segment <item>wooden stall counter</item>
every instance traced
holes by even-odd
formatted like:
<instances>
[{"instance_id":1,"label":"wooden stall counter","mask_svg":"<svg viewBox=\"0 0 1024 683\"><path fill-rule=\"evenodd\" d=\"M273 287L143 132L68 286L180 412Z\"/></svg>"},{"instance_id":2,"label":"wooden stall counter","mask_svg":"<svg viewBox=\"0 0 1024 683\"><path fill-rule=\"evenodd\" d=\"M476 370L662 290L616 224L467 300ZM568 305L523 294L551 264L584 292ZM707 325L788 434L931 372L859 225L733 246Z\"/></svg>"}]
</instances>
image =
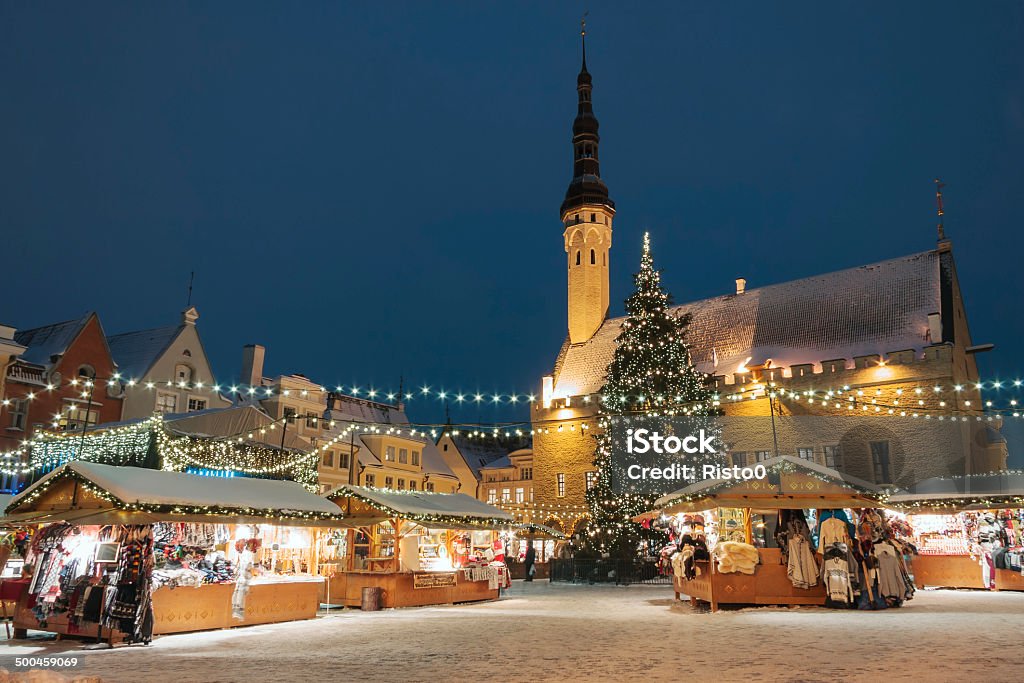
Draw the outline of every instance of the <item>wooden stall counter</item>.
<instances>
[{"instance_id":1,"label":"wooden stall counter","mask_svg":"<svg viewBox=\"0 0 1024 683\"><path fill-rule=\"evenodd\" d=\"M154 635L313 619L316 615L323 580L319 578L301 579L269 579L255 579L250 585L245 601L244 620L233 619L231 604L235 584L209 584L198 587L159 588L153 593Z\"/></svg>"},{"instance_id":2,"label":"wooden stall counter","mask_svg":"<svg viewBox=\"0 0 1024 683\"><path fill-rule=\"evenodd\" d=\"M311 619L315 617L319 606L319 596L323 580L318 578L291 580L257 579L250 586L245 603L244 620L233 619L231 605L235 583L207 584L197 587L162 587L153 592L154 635L188 632ZM77 627L69 624L66 613L50 617L44 630L62 635L72 635L80 637L95 637L99 625L86 622ZM26 608L24 595L14 616L14 626L22 635L27 629L38 630L42 628L30 609ZM104 629L102 638L120 640L124 635Z\"/></svg>"},{"instance_id":3,"label":"wooden stall counter","mask_svg":"<svg viewBox=\"0 0 1024 683\"><path fill-rule=\"evenodd\" d=\"M676 600L682 595L688 596L692 602L701 601L709 603L713 612L722 604L779 605L824 605L826 595L822 583L807 589L795 588L789 578L786 565L781 564L781 551L776 548L758 548L760 560L752 575L741 573L719 573L712 562L700 561L696 563L701 573L692 580L687 580L681 576L673 576Z\"/></svg>"},{"instance_id":4,"label":"wooden stall counter","mask_svg":"<svg viewBox=\"0 0 1024 683\"><path fill-rule=\"evenodd\" d=\"M924 554L913 556L912 569L915 585L921 588L926 587L988 589L984 582L983 571L979 559L968 555L949 555ZM1019 572L1007 569L995 569L995 590L1024 591L1024 576Z\"/></svg>"},{"instance_id":5,"label":"wooden stall counter","mask_svg":"<svg viewBox=\"0 0 1024 683\"><path fill-rule=\"evenodd\" d=\"M498 599L499 589L489 587L489 581L469 581L461 569L449 572L377 572L367 571L339 572L328 580L329 603L349 607L361 607L362 589L368 587L378 587L382 588L381 607L388 608L449 604Z\"/></svg>"}]
</instances>

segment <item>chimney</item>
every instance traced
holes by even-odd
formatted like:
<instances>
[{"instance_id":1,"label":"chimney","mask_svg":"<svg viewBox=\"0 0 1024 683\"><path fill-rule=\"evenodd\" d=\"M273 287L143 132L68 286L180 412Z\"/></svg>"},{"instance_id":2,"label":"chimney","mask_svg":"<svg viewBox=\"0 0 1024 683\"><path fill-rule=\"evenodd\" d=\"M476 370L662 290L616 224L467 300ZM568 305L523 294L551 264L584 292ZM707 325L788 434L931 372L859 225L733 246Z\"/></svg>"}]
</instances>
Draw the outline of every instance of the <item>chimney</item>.
<instances>
[{"instance_id":1,"label":"chimney","mask_svg":"<svg viewBox=\"0 0 1024 683\"><path fill-rule=\"evenodd\" d=\"M738 278L735 280L736 286L736 294L739 295L743 294L745 292L746 280L745 278Z\"/></svg>"},{"instance_id":2,"label":"chimney","mask_svg":"<svg viewBox=\"0 0 1024 683\"><path fill-rule=\"evenodd\" d=\"M242 370L240 380L241 382L250 386L259 386L262 384L265 349L262 345L254 344L250 344L243 347L243 355Z\"/></svg>"}]
</instances>

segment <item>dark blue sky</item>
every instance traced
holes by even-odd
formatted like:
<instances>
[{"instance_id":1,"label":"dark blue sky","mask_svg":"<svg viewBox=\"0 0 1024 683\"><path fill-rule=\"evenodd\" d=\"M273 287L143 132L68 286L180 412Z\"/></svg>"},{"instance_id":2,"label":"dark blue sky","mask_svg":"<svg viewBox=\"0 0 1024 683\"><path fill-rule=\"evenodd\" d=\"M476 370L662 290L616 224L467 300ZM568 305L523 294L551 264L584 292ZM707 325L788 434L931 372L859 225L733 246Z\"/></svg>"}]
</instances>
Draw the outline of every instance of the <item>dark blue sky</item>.
<instances>
[{"instance_id":1,"label":"dark blue sky","mask_svg":"<svg viewBox=\"0 0 1024 683\"><path fill-rule=\"evenodd\" d=\"M237 377L242 344L258 341L268 346L267 373L302 372L322 382L395 387L399 378L470 390L530 392L551 364L566 330L564 257L558 209L571 172L570 132L579 59L578 20L584 3L4 3L0 5L0 220L4 237L4 321L22 329L98 310L109 333L175 323L192 269L202 334L220 381ZM1020 301L1021 207L1024 184L1024 5L1005 1L872 3L645 3L629 10L621 3L589 2L588 59L602 134L602 171L618 207L612 256L613 313L620 312L638 262L642 230L650 229L665 283L679 302L728 292L739 275L752 287L930 249L935 242L933 177L946 180L947 217L975 341L998 344L982 365L986 376L1019 376L1024 317Z\"/></svg>"}]
</instances>

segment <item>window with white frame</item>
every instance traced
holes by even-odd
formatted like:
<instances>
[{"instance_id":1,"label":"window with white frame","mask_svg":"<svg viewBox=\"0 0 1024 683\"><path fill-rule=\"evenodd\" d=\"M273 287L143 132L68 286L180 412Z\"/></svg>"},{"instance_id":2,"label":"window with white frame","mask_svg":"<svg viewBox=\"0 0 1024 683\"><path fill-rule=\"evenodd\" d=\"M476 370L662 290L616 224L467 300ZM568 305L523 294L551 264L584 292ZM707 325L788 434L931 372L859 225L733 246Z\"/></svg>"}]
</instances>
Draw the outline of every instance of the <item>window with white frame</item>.
<instances>
[{"instance_id":1,"label":"window with white frame","mask_svg":"<svg viewBox=\"0 0 1024 683\"><path fill-rule=\"evenodd\" d=\"M26 399L13 399L8 408L11 420L9 428L15 430L24 430L26 422L27 408L28 403Z\"/></svg>"},{"instance_id":2,"label":"window with white frame","mask_svg":"<svg viewBox=\"0 0 1024 683\"><path fill-rule=\"evenodd\" d=\"M525 499L525 491L523 487L517 487L515 490L515 502L518 504L524 503Z\"/></svg>"},{"instance_id":3,"label":"window with white frame","mask_svg":"<svg viewBox=\"0 0 1024 683\"><path fill-rule=\"evenodd\" d=\"M400 448L398 452L398 462L402 464L408 464L408 450L405 448Z\"/></svg>"},{"instance_id":4,"label":"window with white frame","mask_svg":"<svg viewBox=\"0 0 1024 683\"><path fill-rule=\"evenodd\" d=\"M424 490L428 492L434 492L435 488L433 482L425 482L424 486Z\"/></svg>"},{"instance_id":5,"label":"window with white frame","mask_svg":"<svg viewBox=\"0 0 1024 683\"><path fill-rule=\"evenodd\" d=\"M403 478L398 478L397 481L397 490L401 490L405 488L405 479Z\"/></svg>"},{"instance_id":6,"label":"window with white frame","mask_svg":"<svg viewBox=\"0 0 1024 683\"><path fill-rule=\"evenodd\" d=\"M393 489L394 487L394 478L390 476L386 476L385 479L385 488L388 489Z\"/></svg>"},{"instance_id":7,"label":"window with white frame","mask_svg":"<svg viewBox=\"0 0 1024 683\"><path fill-rule=\"evenodd\" d=\"M487 490L487 503L492 505L497 502L497 490L493 488Z\"/></svg>"},{"instance_id":8,"label":"window with white frame","mask_svg":"<svg viewBox=\"0 0 1024 683\"><path fill-rule=\"evenodd\" d=\"M763 450L765 451L755 451L756 462L762 462L770 458L770 451Z\"/></svg>"},{"instance_id":9,"label":"window with white frame","mask_svg":"<svg viewBox=\"0 0 1024 683\"><path fill-rule=\"evenodd\" d=\"M556 483L557 491L556 493L558 497L565 497L565 473L556 473Z\"/></svg>"},{"instance_id":10,"label":"window with white frame","mask_svg":"<svg viewBox=\"0 0 1024 683\"><path fill-rule=\"evenodd\" d=\"M503 503L507 503L511 502L511 488L502 488L501 499Z\"/></svg>"},{"instance_id":11,"label":"window with white frame","mask_svg":"<svg viewBox=\"0 0 1024 683\"><path fill-rule=\"evenodd\" d=\"M420 463L420 451L416 450L411 450L411 464L417 467Z\"/></svg>"},{"instance_id":12,"label":"window with white frame","mask_svg":"<svg viewBox=\"0 0 1024 683\"><path fill-rule=\"evenodd\" d=\"M193 412L205 410L207 407L207 399L190 396L188 398L188 412Z\"/></svg>"},{"instance_id":13,"label":"window with white frame","mask_svg":"<svg viewBox=\"0 0 1024 683\"><path fill-rule=\"evenodd\" d=\"M345 452L338 453L338 467L342 469L348 469L349 465L349 453Z\"/></svg>"},{"instance_id":14,"label":"window with white frame","mask_svg":"<svg viewBox=\"0 0 1024 683\"><path fill-rule=\"evenodd\" d=\"M413 490L414 491L418 489L418 482L415 480L410 480L409 483L409 490Z\"/></svg>"},{"instance_id":15,"label":"window with white frame","mask_svg":"<svg viewBox=\"0 0 1024 683\"><path fill-rule=\"evenodd\" d=\"M334 451L324 451L322 458L322 465L325 467L334 467Z\"/></svg>"},{"instance_id":16,"label":"window with white frame","mask_svg":"<svg viewBox=\"0 0 1024 683\"><path fill-rule=\"evenodd\" d=\"M396 458L395 451L395 446L387 446L385 450L385 461L389 461L394 462Z\"/></svg>"},{"instance_id":17,"label":"window with white frame","mask_svg":"<svg viewBox=\"0 0 1024 683\"><path fill-rule=\"evenodd\" d=\"M364 480L365 485L368 487L375 487L375 474L366 474Z\"/></svg>"},{"instance_id":18,"label":"window with white frame","mask_svg":"<svg viewBox=\"0 0 1024 683\"><path fill-rule=\"evenodd\" d=\"M157 392L155 412L162 414L166 414L175 413L177 410L177 404L178 396L176 393L164 392Z\"/></svg>"},{"instance_id":19,"label":"window with white frame","mask_svg":"<svg viewBox=\"0 0 1024 683\"><path fill-rule=\"evenodd\" d=\"M797 449L797 454L799 458L810 461L814 461L814 451L813 447L802 447Z\"/></svg>"}]
</instances>

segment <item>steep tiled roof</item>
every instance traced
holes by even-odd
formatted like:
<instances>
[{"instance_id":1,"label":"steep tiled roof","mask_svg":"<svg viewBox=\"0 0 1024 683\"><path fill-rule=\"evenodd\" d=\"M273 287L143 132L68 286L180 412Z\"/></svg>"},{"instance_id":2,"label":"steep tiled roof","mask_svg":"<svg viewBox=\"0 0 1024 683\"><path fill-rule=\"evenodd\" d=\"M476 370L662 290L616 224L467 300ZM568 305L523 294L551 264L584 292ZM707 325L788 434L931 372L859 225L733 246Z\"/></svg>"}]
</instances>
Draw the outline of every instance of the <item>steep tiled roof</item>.
<instances>
[{"instance_id":1,"label":"steep tiled roof","mask_svg":"<svg viewBox=\"0 0 1024 683\"><path fill-rule=\"evenodd\" d=\"M17 331L14 336L14 340L27 348L20 358L26 362L41 365L51 365L51 357L62 355L67 349L88 321L92 314L88 314L81 318L27 330Z\"/></svg>"},{"instance_id":2,"label":"steep tiled roof","mask_svg":"<svg viewBox=\"0 0 1024 683\"><path fill-rule=\"evenodd\" d=\"M175 339L182 328L181 326L165 327L119 334L107 338L112 356L122 376L133 379L141 379L161 355Z\"/></svg>"},{"instance_id":3,"label":"steep tiled roof","mask_svg":"<svg viewBox=\"0 0 1024 683\"><path fill-rule=\"evenodd\" d=\"M733 374L742 363L753 367L771 359L776 367L920 348L928 345L928 314L940 312L940 253L933 250L892 260L778 284L676 306L673 311L692 314L687 338L694 362L700 370L719 375ZM576 396L600 392L623 318L608 319L591 340L579 345L564 344L555 366L555 396Z\"/></svg>"}]
</instances>

